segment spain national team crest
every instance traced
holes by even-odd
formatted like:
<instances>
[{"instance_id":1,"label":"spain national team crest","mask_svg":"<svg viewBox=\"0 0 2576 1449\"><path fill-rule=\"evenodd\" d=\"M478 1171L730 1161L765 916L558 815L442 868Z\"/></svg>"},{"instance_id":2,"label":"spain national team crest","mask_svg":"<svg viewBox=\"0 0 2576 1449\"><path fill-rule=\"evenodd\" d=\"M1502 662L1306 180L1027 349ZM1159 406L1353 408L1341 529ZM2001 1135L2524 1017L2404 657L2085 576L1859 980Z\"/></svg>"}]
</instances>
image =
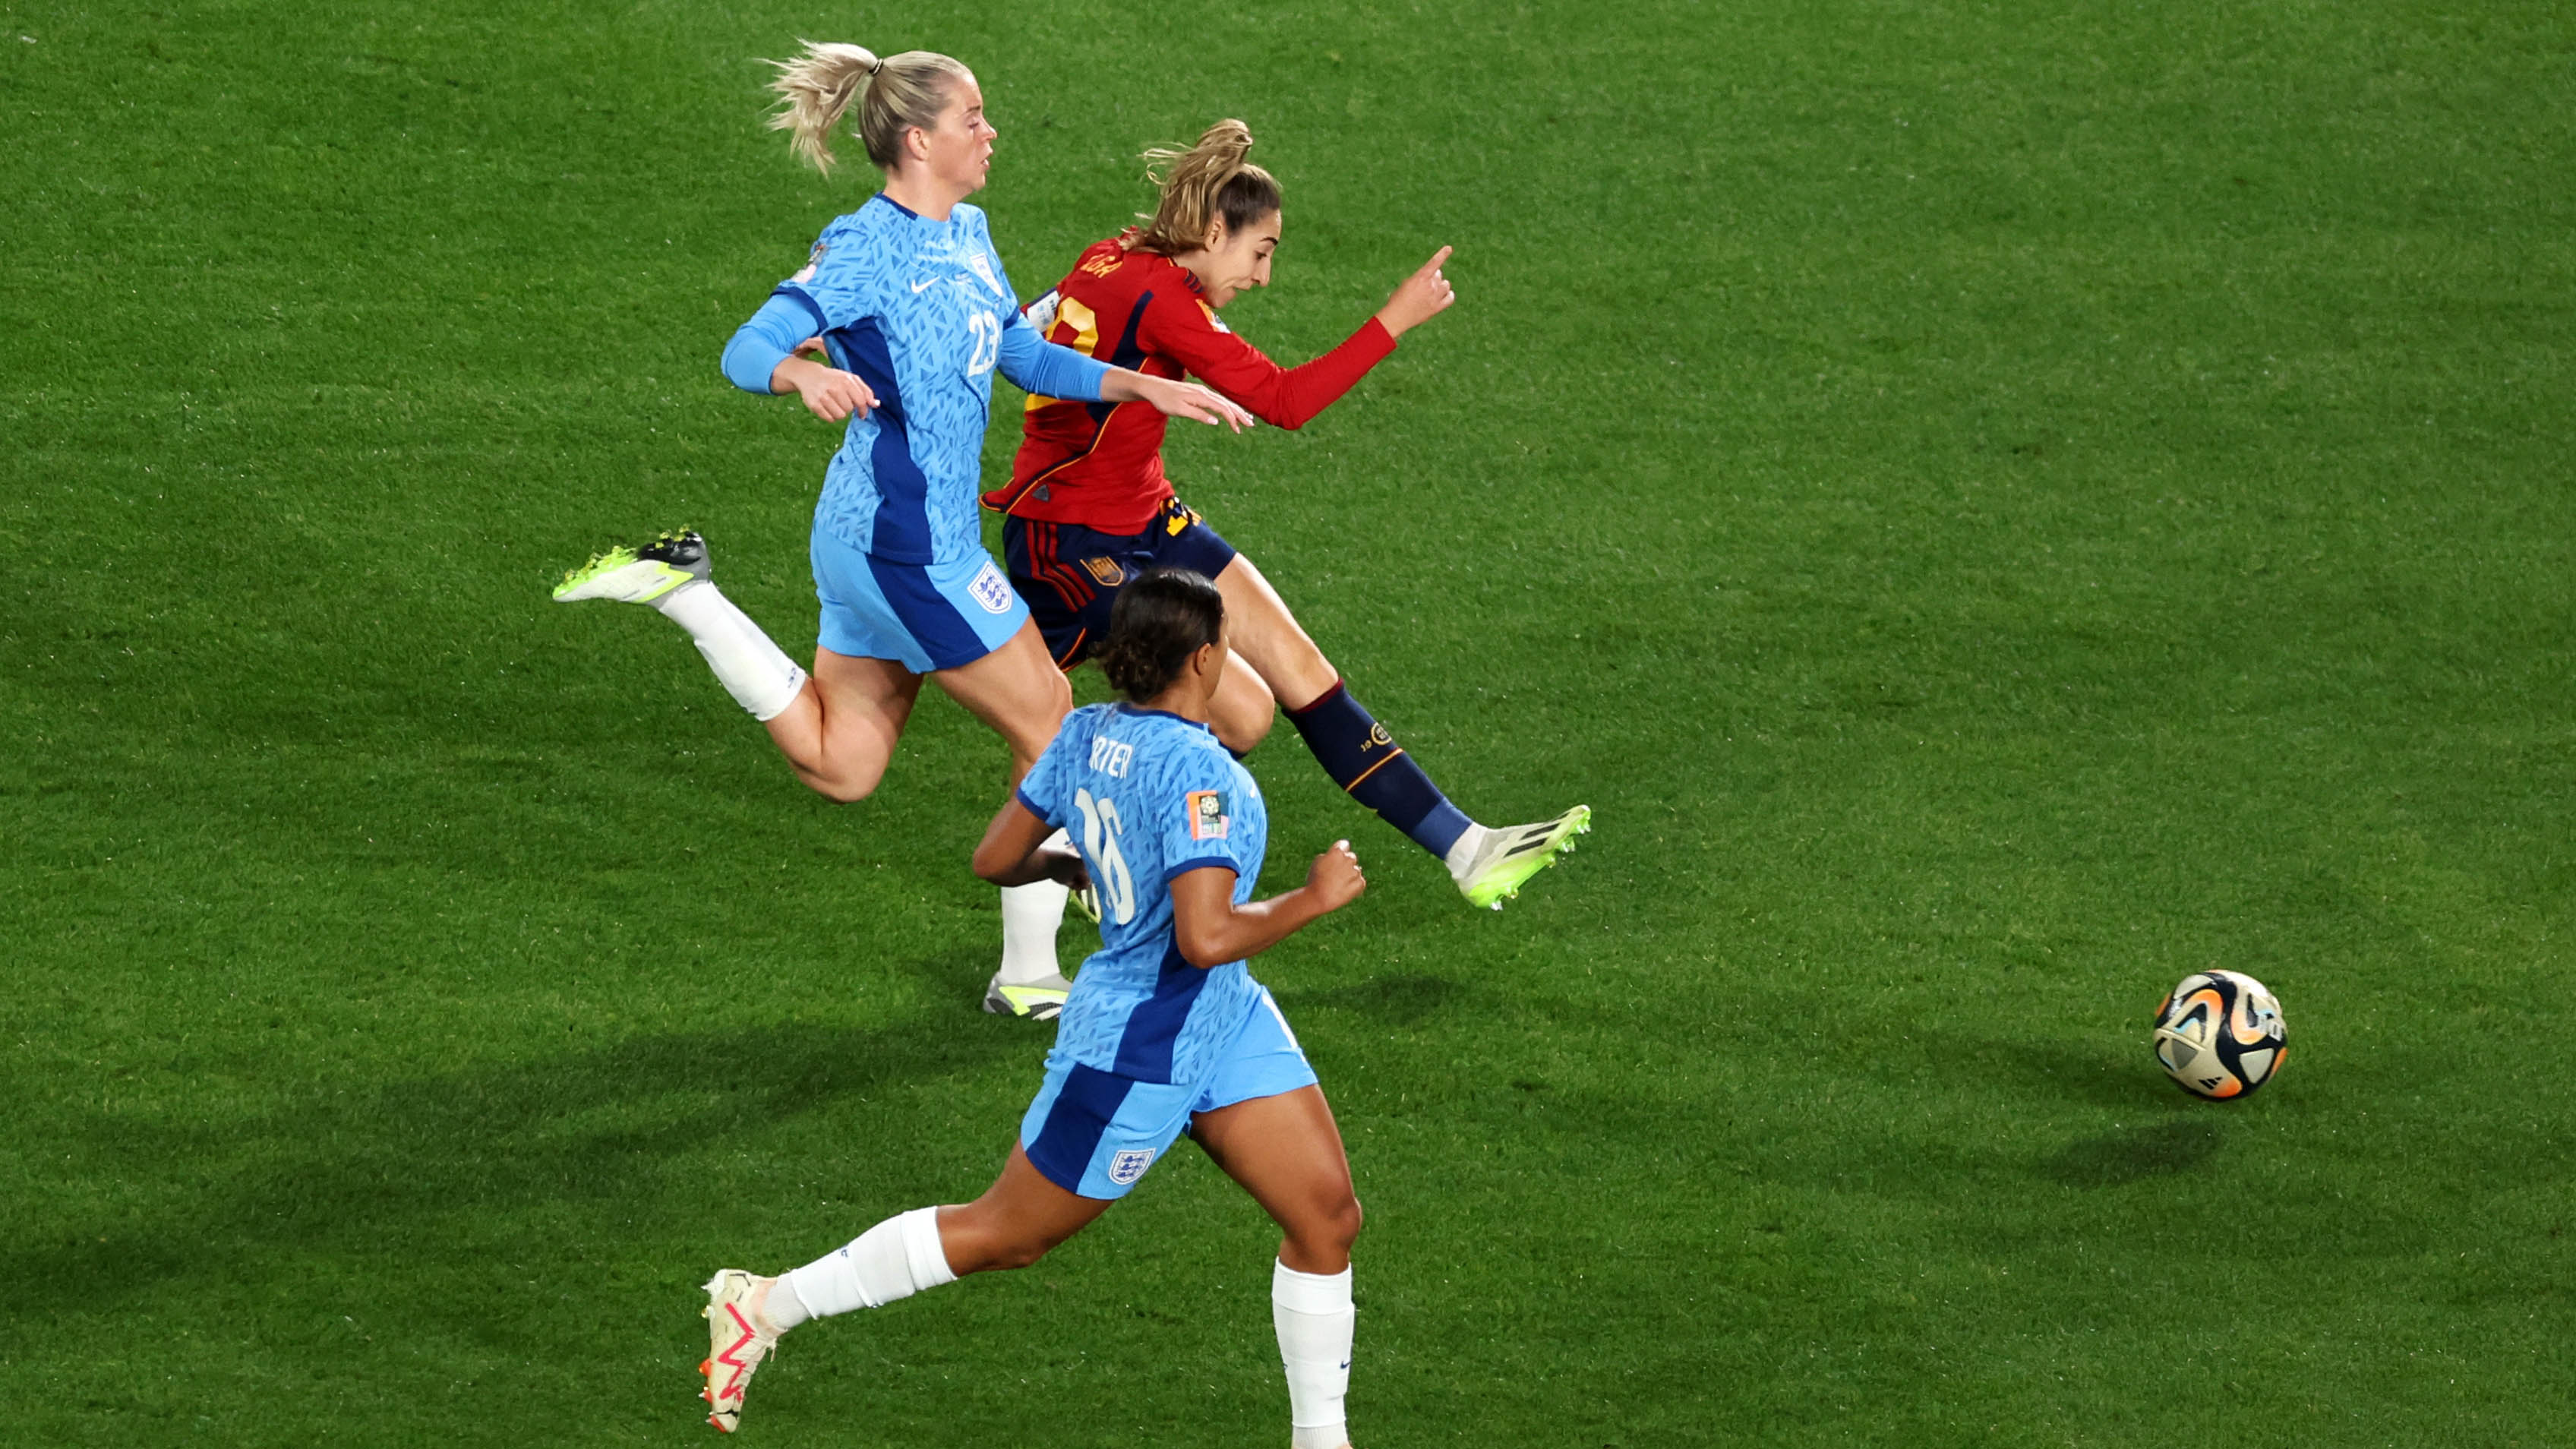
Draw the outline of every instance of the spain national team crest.
<instances>
[{"instance_id":1,"label":"spain national team crest","mask_svg":"<svg viewBox=\"0 0 2576 1449\"><path fill-rule=\"evenodd\" d=\"M1130 1186L1143 1175L1157 1154L1151 1149L1125 1149L1114 1153L1107 1170L1108 1179L1113 1185Z\"/></svg>"},{"instance_id":2,"label":"spain national team crest","mask_svg":"<svg viewBox=\"0 0 2576 1449\"><path fill-rule=\"evenodd\" d=\"M1116 587L1125 581L1125 569L1118 561L1107 557L1089 557L1082 560L1082 565L1095 581L1105 587Z\"/></svg>"},{"instance_id":3,"label":"spain national team crest","mask_svg":"<svg viewBox=\"0 0 2576 1449\"><path fill-rule=\"evenodd\" d=\"M1191 838L1195 840L1226 839L1229 825L1222 791L1190 791L1186 796Z\"/></svg>"},{"instance_id":4,"label":"spain national team crest","mask_svg":"<svg viewBox=\"0 0 2576 1449\"><path fill-rule=\"evenodd\" d=\"M968 591L975 601L988 612L998 615L1009 613L1014 596L1007 580L988 558L969 583Z\"/></svg>"}]
</instances>

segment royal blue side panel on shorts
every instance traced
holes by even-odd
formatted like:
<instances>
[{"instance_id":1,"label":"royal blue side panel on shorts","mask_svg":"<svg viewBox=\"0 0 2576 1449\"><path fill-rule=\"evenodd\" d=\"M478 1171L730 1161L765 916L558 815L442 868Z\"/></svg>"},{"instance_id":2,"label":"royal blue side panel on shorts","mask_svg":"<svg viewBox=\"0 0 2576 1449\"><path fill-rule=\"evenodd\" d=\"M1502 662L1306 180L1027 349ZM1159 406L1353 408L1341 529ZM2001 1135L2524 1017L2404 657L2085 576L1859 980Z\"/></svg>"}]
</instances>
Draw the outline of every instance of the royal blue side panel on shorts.
<instances>
[{"instance_id":1,"label":"royal blue side panel on shorts","mask_svg":"<svg viewBox=\"0 0 2576 1449\"><path fill-rule=\"evenodd\" d=\"M818 525L811 536L810 553L820 615L817 639L823 648L845 655L893 660L917 674L960 667L983 657L1007 641L1028 617L1027 608L989 555L977 554L950 563L926 565L898 563L864 553Z\"/></svg>"},{"instance_id":2,"label":"royal blue side panel on shorts","mask_svg":"<svg viewBox=\"0 0 2576 1449\"><path fill-rule=\"evenodd\" d=\"M1047 1179L1070 1192L1100 1200L1122 1197L1199 1114L1315 1084L1316 1076L1269 992L1257 987L1247 1009L1220 1042L1203 1079L1176 1083L1139 1082L1072 1062L1061 1048L1049 1054L1046 1077L1022 1122L1022 1151Z\"/></svg>"},{"instance_id":3,"label":"royal blue side panel on shorts","mask_svg":"<svg viewBox=\"0 0 2576 1449\"><path fill-rule=\"evenodd\" d=\"M1075 1192L1106 1131L1134 1086L1135 1082L1075 1064L1060 1075L1051 1075L1028 1115L1043 1124L1032 1135L1024 1128L1026 1156L1049 1180Z\"/></svg>"}]
</instances>

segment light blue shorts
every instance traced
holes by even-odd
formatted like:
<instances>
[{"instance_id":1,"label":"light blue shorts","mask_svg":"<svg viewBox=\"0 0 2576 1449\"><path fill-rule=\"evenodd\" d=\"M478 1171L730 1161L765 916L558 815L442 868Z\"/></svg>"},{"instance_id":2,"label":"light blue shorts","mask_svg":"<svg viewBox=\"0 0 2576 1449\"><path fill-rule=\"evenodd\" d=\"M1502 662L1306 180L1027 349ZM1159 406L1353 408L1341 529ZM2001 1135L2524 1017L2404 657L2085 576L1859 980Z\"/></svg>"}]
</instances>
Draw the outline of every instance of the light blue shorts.
<instances>
[{"instance_id":1,"label":"light blue shorts","mask_svg":"<svg viewBox=\"0 0 2576 1449\"><path fill-rule=\"evenodd\" d=\"M1209 1073L1198 1082L1167 1084L1143 1082L1077 1064L1050 1060L1042 1087L1025 1115L1020 1135L1024 1153L1046 1178L1083 1197L1114 1200L1125 1194L1198 1113L1297 1090L1319 1081L1286 1021L1265 987Z\"/></svg>"},{"instance_id":2,"label":"light blue shorts","mask_svg":"<svg viewBox=\"0 0 2576 1449\"><path fill-rule=\"evenodd\" d=\"M819 527L813 532L809 549L819 606L821 647L843 655L892 660L917 674L962 667L998 649L1031 617L998 564L980 550L966 559L946 564L920 565L895 563L869 556Z\"/></svg>"}]
</instances>

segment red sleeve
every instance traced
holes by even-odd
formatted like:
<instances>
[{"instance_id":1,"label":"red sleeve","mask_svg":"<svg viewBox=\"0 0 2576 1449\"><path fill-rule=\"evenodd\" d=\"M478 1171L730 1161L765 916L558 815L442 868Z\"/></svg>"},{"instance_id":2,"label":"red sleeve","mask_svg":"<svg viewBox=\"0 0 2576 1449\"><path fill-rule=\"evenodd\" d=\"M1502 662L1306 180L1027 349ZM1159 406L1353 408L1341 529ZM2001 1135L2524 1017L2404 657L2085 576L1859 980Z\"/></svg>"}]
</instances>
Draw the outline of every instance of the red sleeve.
<instances>
[{"instance_id":1,"label":"red sleeve","mask_svg":"<svg viewBox=\"0 0 2576 1449\"><path fill-rule=\"evenodd\" d=\"M1275 426L1296 430L1346 393L1364 374L1393 351L1397 341L1374 316L1335 349L1296 368L1282 368L1247 341L1217 326L1210 312L1196 297L1156 298L1148 310L1141 341L1149 352L1170 358L1214 389Z\"/></svg>"}]
</instances>

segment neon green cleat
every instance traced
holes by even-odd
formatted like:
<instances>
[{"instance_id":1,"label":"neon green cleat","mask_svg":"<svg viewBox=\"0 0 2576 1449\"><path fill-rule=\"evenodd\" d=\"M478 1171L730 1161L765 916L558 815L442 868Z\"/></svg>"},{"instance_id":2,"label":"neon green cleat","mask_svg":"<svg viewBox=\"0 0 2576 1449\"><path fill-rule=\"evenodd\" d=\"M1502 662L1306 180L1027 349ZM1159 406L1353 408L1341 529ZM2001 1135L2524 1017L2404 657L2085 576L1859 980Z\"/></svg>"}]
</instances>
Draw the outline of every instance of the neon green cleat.
<instances>
[{"instance_id":1,"label":"neon green cleat","mask_svg":"<svg viewBox=\"0 0 2576 1449\"><path fill-rule=\"evenodd\" d=\"M1505 900L1513 899L1530 878L1573 850L1573 836L1590 831L1591 807L1580 804L1552 821L1522 826L1489 828L1463 867L1453 870L1453 879L1472 906L1499 910Z\"/></svg>"},{"instance_id":2,"label":"neon green cleat","mask_svg":"<svg viewBox=\"0 0 2576 1449\"><path fill-rule=\"evenodd\" d=\"M641 550L619 544L568 572L552 592L553 600L566 603L597 599L650 604L684 585L706 580L712 573L705 540L694 530L665 531Z\"/></svg>"},{"instance_id":3,"label":"neon green cleat","mask_svg":"<svg viewBox=\"0 0 2576 1449\"><path fill-rule=\"evenodd\" d=\"M1004 983L997 972L989 984L982 1008L986 1013L1011 1015L1035 1021L1053 1021L1059 1016L1073 984L1059 973L1027 983Z\"/></svg>"}]
</instances>

